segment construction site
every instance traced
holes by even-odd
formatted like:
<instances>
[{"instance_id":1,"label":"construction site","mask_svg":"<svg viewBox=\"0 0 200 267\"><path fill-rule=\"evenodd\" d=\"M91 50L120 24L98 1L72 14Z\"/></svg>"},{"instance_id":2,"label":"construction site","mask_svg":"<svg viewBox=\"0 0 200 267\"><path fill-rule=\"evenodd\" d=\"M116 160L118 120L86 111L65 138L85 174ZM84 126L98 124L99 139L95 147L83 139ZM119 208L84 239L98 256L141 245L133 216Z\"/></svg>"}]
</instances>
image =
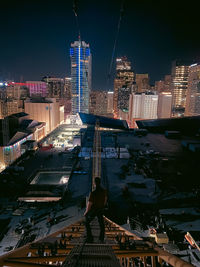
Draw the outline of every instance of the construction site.
<instances>
[{"instance_id":1,"label":"construction site","mask_svg":"<svg viewBox=\"0 0 200 267\"><path fill-rule=\"evenodd\" d=\"M175 170L173 164L173 157L179 158L183 153L180 140L173 139L169 140L162 135L149 133L144 136L138 136L127 130L104 130L97 119L96 125L86 127L81 135L81 145L73 155L70 151L62 155L57 150L44 153L58 154L59 162L66 161L66 157L75 155L71 161L71 173L69 177L67 194L61 199L41 204L37 203L31 204L20 200L19 209L24 207L24 217L12 219L11 225L16 227L13 222L18 223L19 232L13 235L11 230L3 238L0 245L4 249L1 253L0 266L146 266L199 266L199 248L198 243L199 223L198 192L193 192L189 187L187 192L181 191L181 184L179 190L175 185L178 181L168 184L175 175ZM101 177L102 186L108 190L108 203L104 213L105 233L105 239L103 243L98 241L99 229L98 221L94 219L91 224L94 239L93 243L86 243L85 220L83 215L89 194L94 188L94 177ZM180 173L181 164L176 165ZM22 223L22 218L27 218L27 221ZM65 169L69 172L69 168Z\"/></svg>"}]
</instances>

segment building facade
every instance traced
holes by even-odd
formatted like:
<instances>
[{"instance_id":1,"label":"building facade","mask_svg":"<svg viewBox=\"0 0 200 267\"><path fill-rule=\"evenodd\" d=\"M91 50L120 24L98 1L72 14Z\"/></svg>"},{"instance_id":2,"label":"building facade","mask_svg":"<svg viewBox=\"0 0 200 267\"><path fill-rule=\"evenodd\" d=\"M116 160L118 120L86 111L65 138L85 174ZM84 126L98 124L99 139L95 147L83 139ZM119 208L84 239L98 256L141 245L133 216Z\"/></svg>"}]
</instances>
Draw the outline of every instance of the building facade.
<instances>
[{"instance_id":1,"label":"building facade","mask_svg":"<svg viewBox=\"0 0 200 267\"><path fill-rule=\"evenodd\" d=\"M55 98L50 98L52 99L38 100L29 100L25 101L25 112L29 114L32 119L42 122L46 122L46 132L48 133L54 130L61 122L62 119L63 121L63 116L61 112L64 112L64 110L60 110L60 106L58 101L57 103Z\"/></svg>"},{"instance_id":2,"label":"building facade","mask_svg":"<svg viewBox=\"0 0 200 267\"><path fill-rule=\"evenodd\" d=\"M192 64L189 68L188 87L186 99L186 103L185 116L195 116L200 115L200 64Z\"/></svg>"},{"instance_id":3,"label":"building facade","mask_svg":"<svg viewBox=\"0 0 200 267\"><path fill-rule=\"evenodd\" d=\"M47 84L45 82L41 81L28 81L27 80L26 85L29 90L29 93L31 97L34 96L46 97L47 95Z\"/></svg>"},{"instance_id":4,"label":"building facade","mask_svg":"<svg viewBox=\"0 0 200 267\"><path fill-rule=\"evenodd\" d=\"M150 87L149 82L149 76L146 72L145 74L136 74L135 83L136 81L137 87L137 92L140 93L144 93L148 91L149 91Z\"/></svg>"},{"instance_id":5,"label":"building facade","mask_svg":"<svg viewBox=\"0 0 200 267\"><path fill-rule=\"evenodd\" d=\"M179 117L184 116L185 109L186 103L186 98L188 86L189 65L189 64L184 62L178 61L174 61L172 64L172 116L175 117Z\"/></svg>"},{"instance_id":6,"label":"building facade","mask_svg":"<svg viewBox=\"0 0 200 267\"><path fill-rule=\"evenodd\" d=\"M122 94L127 94L128 91L128 98L131 91L131 90L135 77L134 78L134 73L131 68L131 62L124 56L125 57L117 58L116 59L116 77L114 81L114 98L113 103L114 113L114 117L117 118L119 117L119 111L121 104L121 102L124 102L124 99L127 97ZM126 88L125 90L123 89Z\"/></svg>"},{"instance_id":7,"label":"building facade","mask_svg":"<svg viewBox=\"0 0 200 267\"><path fill-rule=\"evenodd\" d=\"M91 69L92 59L89 44L87 44L83 41L79 40L71 44L70 52L71 64L71 76L72 106L72 114L77 114L78 112L89 113L89 99L91 88Z\"/></svg>"},{"instance_id":8,"label":"building facade","mask_svg":"<svg viewBox=\"0 0 200 267\"><path fill-rule=\"evenodd\" d=\"M157 115L158 99L158 95L156 95L152 93L133 93L130 95L129 102L129 124L132 125L133 121L136 119L157 119Z\"/></svg>"},{"instance_id":9,"label":"building facade","mask_svg":"<svg viewBox=\"0 0 200 267\"><path fill-rule=\"evenodd\" d=\"M90 92L90 106L89 110L91 114L98 115L100 115L105 116L107 113L108 100L107 96L107 92L105 91L95 90Z\"/></svg>"},{"instance_id":10,"label":"building facade","mask_svg":"<svg viewBox=\"0 0 200 267\"><path fill-rule=\"evenodd\" d=\"M158 98L158 111L157 109L158 114L158 118L170 118L171 116L172 97L172 94L169 92L161 92L163 93L159 93Z\"/></svg>"},{"instance_id":11,"label":"building facade","mask_svg":"<svg viewBox=\"0 0 200 267\"><path fill-rule=\"evenodd\" d=\"M20 106L20 100L16 100L15 99L11 100L0 100L0 119L6 118L5 117L16 113L21 112L23 111L21 107Z\"/></svg>"},{"instance_id":12,"label":"building facade","mask_svg":"<svg viewBox=\"0 0 200 267\"><path fill-rule=\"evenodd\" d=\"M64 95L64 80L63 78L49 77L45 77L41 80L44 81L46 83L47 89L47 97L52 98L62 98Z\"/></svg>"},{"instance_id":13,"label":"building facade","mask_svg":"<svg viewBox=\"0 0 200 267\"><path fill-rule=\"evenodd\" d=\"M114 93L113 91L108 91L107 94L107 114L113 115L113 107Z\"/></svg>"}]
</instances>

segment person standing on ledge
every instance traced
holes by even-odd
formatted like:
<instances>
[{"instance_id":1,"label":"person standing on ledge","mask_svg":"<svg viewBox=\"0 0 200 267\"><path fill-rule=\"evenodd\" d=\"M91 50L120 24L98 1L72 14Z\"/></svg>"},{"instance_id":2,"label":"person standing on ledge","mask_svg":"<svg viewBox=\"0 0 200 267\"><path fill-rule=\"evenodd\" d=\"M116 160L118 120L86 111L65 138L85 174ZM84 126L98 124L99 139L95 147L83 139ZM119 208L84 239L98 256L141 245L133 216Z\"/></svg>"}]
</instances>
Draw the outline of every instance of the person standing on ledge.
<instances>
[{"instance_id":1,"label":"person standing on ledge","mask_svg":"<svg viewBox=\"0 0 200 267\"><path fill-rule=\"evenodd\" d=\"M101 179L98 177L96 177L95 180L96 189L92 192L90 194L89 199L87 205L86 212L85 210L84 216L86 217L86 221L85 221L87 236L86 241L87 243L91 243L93 242L93 238L90 225L90 223L96 216L98 219L98 220L100 228L100 233L99 238L100 242L103 242L104 240L105 228L104 222L103 215L104 208L107 202L107 191L103 188L101 187L100 182L101 184Z\"/></svg>"}]
</instances>

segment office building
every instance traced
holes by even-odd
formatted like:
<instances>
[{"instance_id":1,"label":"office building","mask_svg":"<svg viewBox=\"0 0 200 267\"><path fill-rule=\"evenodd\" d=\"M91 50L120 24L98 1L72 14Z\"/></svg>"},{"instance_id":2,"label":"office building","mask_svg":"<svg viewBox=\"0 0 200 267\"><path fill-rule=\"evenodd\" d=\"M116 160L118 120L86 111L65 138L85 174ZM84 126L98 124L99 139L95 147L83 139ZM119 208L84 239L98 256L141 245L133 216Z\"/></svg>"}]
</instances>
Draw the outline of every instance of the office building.
<instances>
[{"instance_id":1,"label":"office building","mask_svg":"<svg viewBox=\"0 0 200 267\"><path fill-rule=\"evenodd\" d=\"M78 112L89 113L89 99L91 88L91 67L92 61L89 44L87 44L83 41L79 40L71 44L70 52L71 64L71 76L72 80L71 81L72 85L71 90L72 88L72 114L77 114Z\"/></svg>"},{"instance_id":2,"label":"office building","mask_svg":"<svg viewBox=\"0 0 200 267\"><path fill-rule=\"evenodd\" d=\"M108 100L107 95L108 92L106 91L95 90L90 92L90 108L89 110L91 114L98 115L104 115L104 117L107 113Z\"/></svg>"},{"instance_id":3,"label":"office building","mask_svg":"<svg viewBox=\"0 0 200 267\"><path fill-rule=\"evenodd\" d=\"M107 114L113 115L113 107L114 93L113 91L108 91L107 94Z\"/></svg>"},{"instance_id":4,"label":"office building","mask_svg":"<svg viewBox=\"0 0 200 267\"><path fill-rule=\"evenodd\" d=\"M148 91L149 91L150 87L149 82L149 75L147 74L136 74L135 83L136 81L137 87L137 92L140 93L144 93Z\"/></svg>"},{"instance_id":5,"label":"office building","mask_svg":"<svg viewBox=\"0 0 200 267\"><path fill-rule=\"evenodd\" d=\"M197 64L192 64L189 68L188 87L186 99L186 103L185 116L195 116L200 115L200 65L199 63Z\"/></svg>"},{"instance_id":6,"label":"office building","mask_svg":"<svg viewBox=\"0 0 200 267\"><path fill-rule=\"evenodd\" d=\"M188 63L179 61L174 61L172 64L172 116L175 117L179 117L184 116L185 109L186 103L186 98L188 85L189 65Z\"/></svg>"},{"instance_id":7,"label":"office building","mask_svg":"<svg viewBox=\"0 0 200 267\"><path fill-rule=\"evenodd\" d=\"M164 92L171 92L172 90L171 85L172 87L172 79L171 75L165 75L164 78Z\"/></svg>"},{"instance_id":8,"label":"office building","mask_svg":"<svg viewBox=\"0 0 200 267\"><path fill-rule=\"evenodd\" d=\"M125 56L116 59L116 77L114 81L114 102L113 100L114 116L116 118L118 118L119 112L119 108L126 97L122 97L124 91L124 94L127 94L128 92L128 98L131 91L132 85L134 81L134 73L131 68L131 63ZM120 89L120 94L119 92Z\"/></svg>"},{"instance_id":9,"label":"office building","mask_svg":"<svg viewBox=\"0 0 200 267\"><path fill-rule=\"evenodd\" d=\"M171 92L171 75L166 75L165 74L164 79L165 80L155 81L155 90L157 93L166 92Z\"/></svg>"},{"instance_id":10,"label":"office building","mask_svg":"<svg viewBox=\"0 0 200 267\"><path fill-rule=\"evenodd\" d=\"M71 93L72 95L71 88L71 79L72 81L71 77L65 77L64 80L64 98L70 100L71 100Z\"/></svg>"},{"instance_id":11,"label":"office building","mask_svg":"<svg viewBox=\"0 0 200 267\"><path fill-rule=\"evenodd\" d=\"M161 92L160 94L159 92L158 99L158 118L170 118L171 116L171 112L172 98L172 94L169 92Z\"/></svg>"},{"instance_id":12,"label":"office building","mask_svg":"<svg viewBox=\"0 0 200 267\"><path fill-rule=\"evenodd\" d=\"M127 110L129 106L129 97L131 93L131 87L125 86L123 87L118 89L118 105L117 103L118 110Z\"/></svg>"},{"instance_id":13,"label":"office building","mask_svg":"<svg viewBox=\"0 0 200 267\"><path fill-rule=\"evenodd\" d=\"M64 95L64 80L63 78L49 77L47 76L42 79L42 81L46 83L47 89L47 97L52 98L62 98Z\"/></svg>"},{"instance_id":14,"label":"office building","mask_svg":"<svg viewBox=\"0 0 200 267\"><path fill-rule=\"evenodd\" d=\"M39 81L26 81L26 86L29 90L30 97L38 96L41 97L46 97L47 93L47 84L45 82Z\"/></svg>"}]
</instances>

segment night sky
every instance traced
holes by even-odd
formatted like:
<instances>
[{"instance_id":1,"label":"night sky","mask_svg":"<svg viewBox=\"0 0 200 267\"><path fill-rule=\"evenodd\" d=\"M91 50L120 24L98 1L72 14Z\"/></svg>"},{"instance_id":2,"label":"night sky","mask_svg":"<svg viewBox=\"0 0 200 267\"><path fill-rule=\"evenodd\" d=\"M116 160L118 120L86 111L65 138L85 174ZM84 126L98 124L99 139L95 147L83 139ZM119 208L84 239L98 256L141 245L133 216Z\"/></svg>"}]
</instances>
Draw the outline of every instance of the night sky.
<instances>
[{"instance_id":1,"label":"night sky","mask_svg":"<svg viewBox=\"0 0 200 267\"><path fill-rule=\"evenodd\" d=\"M1 2L0 27L1 36L0 47L0 79L13 79L17 82L23 75L23 80L39 80L46 75L64 77L70 75L70 60L69 53L70 43L78 39L78 31L72 7L74 2L70 0L60 1L34 0L18 1L9 1ZM124 9L116 49L115 57L125 55L129 58L136 73L149 73L152 84L170 72L172 59L189 59L197 61L200 57L199 9L197 5L198 1L191 0L186 2L182 1L176 1L124 0ZM77 4L81 34L81 39L89 43L92 53L93 89L112 89L112 78L109 84L107 79L114 41L115 39L122 1L101 0L77 0Z\"/></svg>"}]
</instances>

